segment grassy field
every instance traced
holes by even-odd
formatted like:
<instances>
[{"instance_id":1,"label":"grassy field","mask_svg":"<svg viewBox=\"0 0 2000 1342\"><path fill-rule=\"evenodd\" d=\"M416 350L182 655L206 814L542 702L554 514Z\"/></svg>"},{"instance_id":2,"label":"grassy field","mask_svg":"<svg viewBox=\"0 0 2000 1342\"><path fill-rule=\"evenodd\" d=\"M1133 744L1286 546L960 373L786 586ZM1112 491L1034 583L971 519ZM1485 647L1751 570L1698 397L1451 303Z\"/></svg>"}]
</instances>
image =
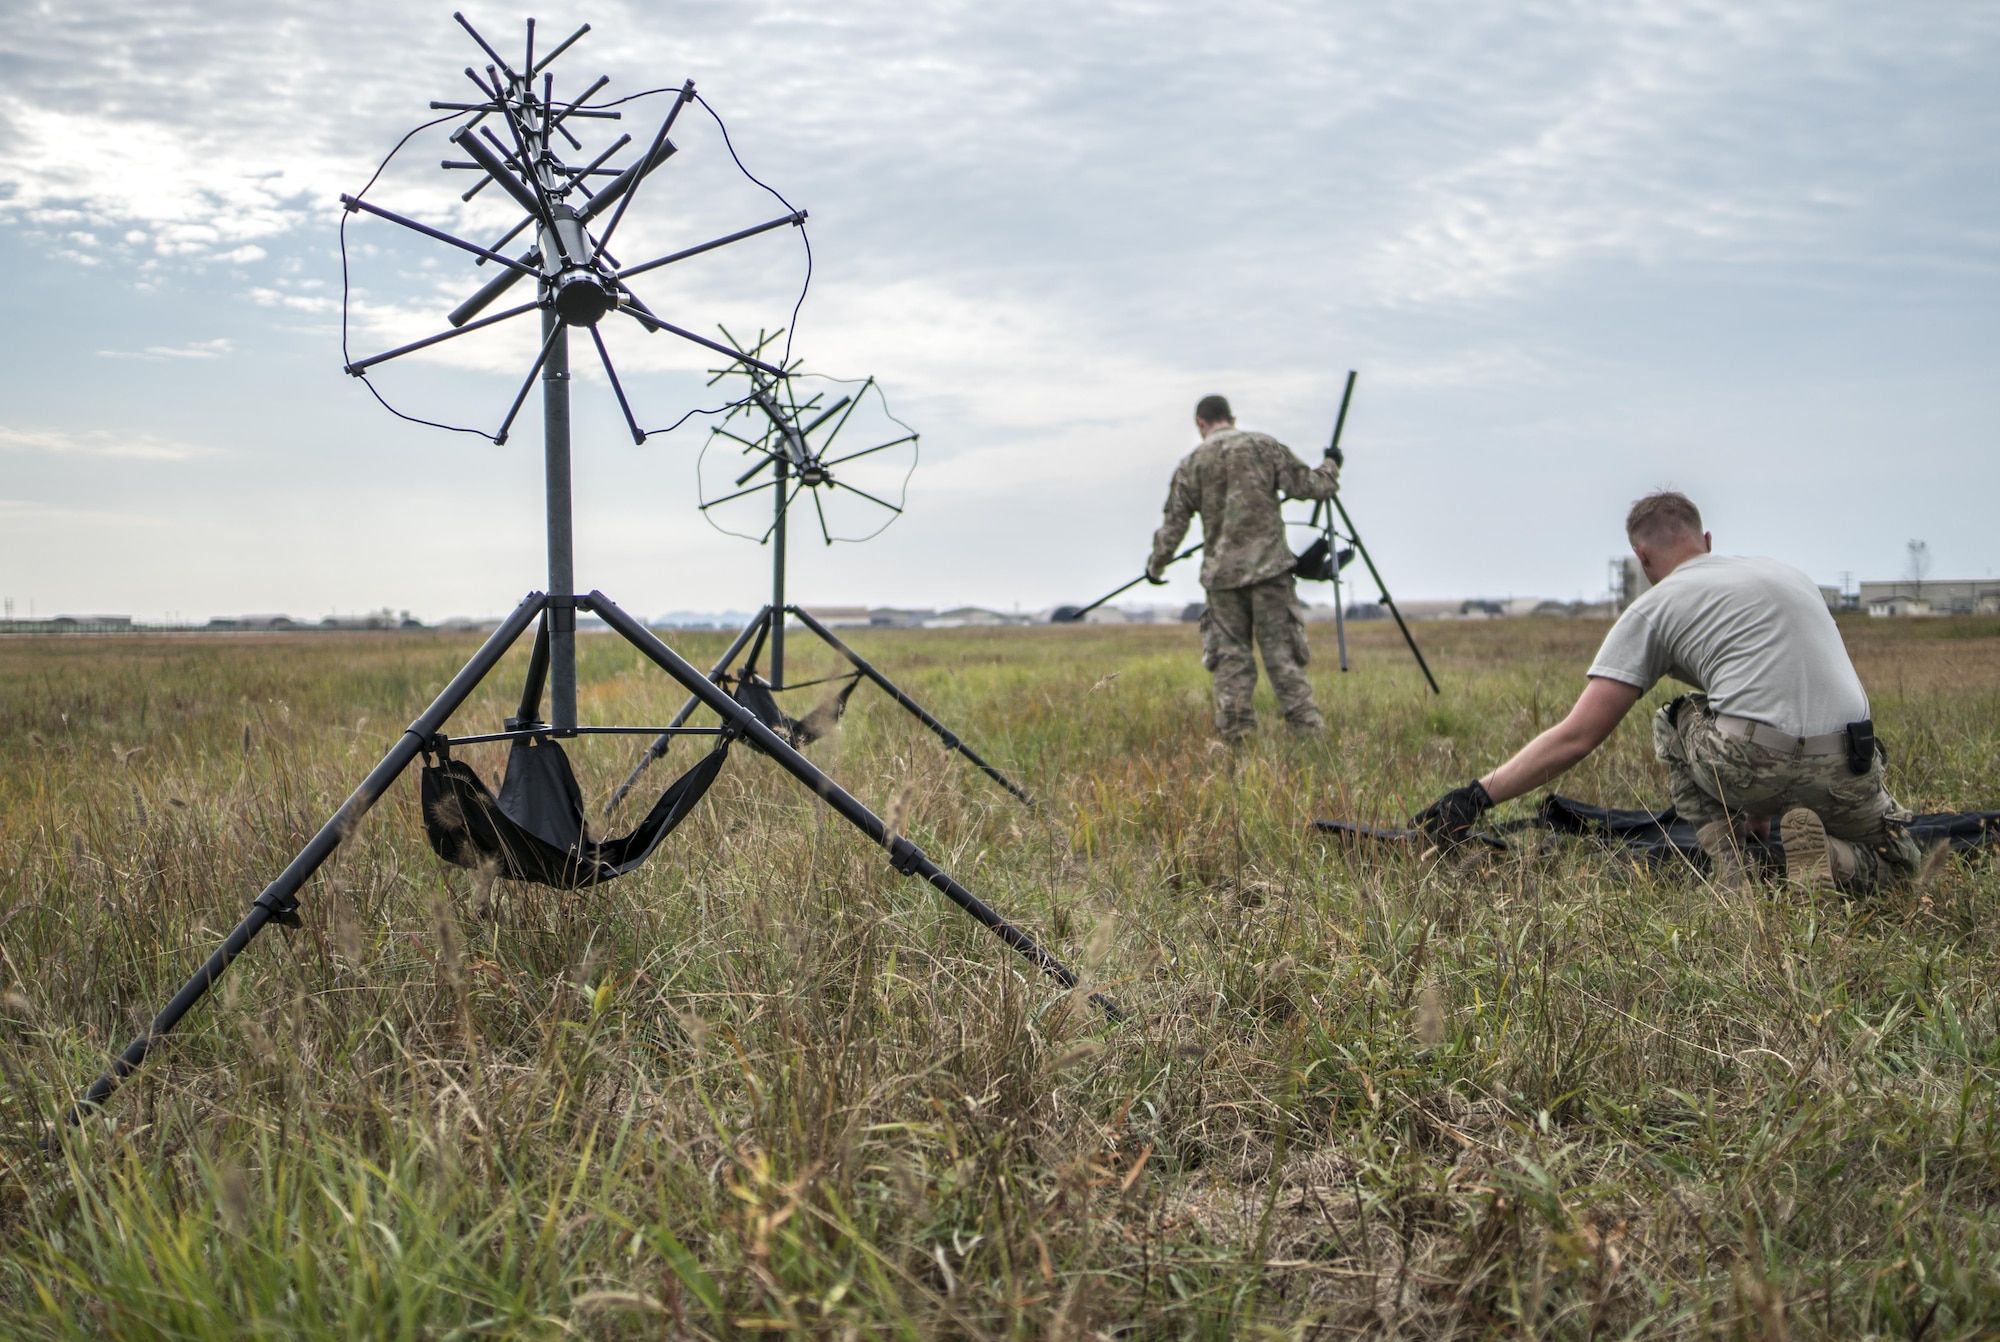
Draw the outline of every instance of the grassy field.
<instances>
[{"instance_id":1,"label":"grassy field","mask_svg":"<svg viewBox=\"0 0 2000 1342\"><path fill-rule=\"evenodd\" d=\"M1356 630L1355 673L1340 677L1317 625L1326 737L1301 743L1272 728L1236 755L1211 742L1194 631L1178 627L876 633L856 643L1044 801L1028 813L865 687L815 759L1134 1014L1112 1029L742 747L700 810L641 872L586 894L509 886L434 861L406 778L305 892L304 931L265 933L151 1064L51 1159L38 1144L66 1104L181 981L471 650L472 641L431 635L4 640L0 657L0 1331L35 1337L827 1336L1968 1337L2000 1330L2000 882L1991 862L1936 861L1920 888L1853 902L1770 889L1739 895L1571 846L1439 867L1395 849L1342 850L1308 827L1315 815L1400 820L1564 712L1603 625L1526 620L1420 627L1446 692L1430 698L1388 627ZM1846 626L1892 756L1891 785L1916 810L2000 806L2000 621L1930 620ZM624 645L589 637L582 670L587 721L662 722L679 698ZM1647 723L1634 720L1561 788L1609 804L1664 804ZM637 747L598 738L571 751L588 794L601 801ZM493 731L516 693L525 647L455 726ZM498 785L498 747L464 751ZM676 639L699 662L722 639Z\"/></svg>"}]
</instances>

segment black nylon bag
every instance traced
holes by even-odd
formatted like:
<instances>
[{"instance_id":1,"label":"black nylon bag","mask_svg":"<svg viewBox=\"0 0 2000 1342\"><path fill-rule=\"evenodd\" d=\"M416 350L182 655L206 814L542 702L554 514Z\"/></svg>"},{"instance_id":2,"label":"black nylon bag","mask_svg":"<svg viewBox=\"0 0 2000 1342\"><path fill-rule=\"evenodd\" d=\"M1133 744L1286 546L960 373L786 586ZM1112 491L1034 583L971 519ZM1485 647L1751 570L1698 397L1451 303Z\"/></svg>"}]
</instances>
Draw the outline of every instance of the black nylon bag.
<instances>
[{"instance_id":1,"label":"black nylon bag","mask_svg":"<svg viewBox=\"0 0 2000 1342\"><path fill-rule=\"evenodd\" d=\"M563 889L577 889L614 879L640 865L692 810L718 776L730 743L724 736L714 749L671 784L631 833L599 843L591 841L584 826L580 789L561 745L546 737L514 742L500 796L496 797L470 765L446 756L424 766L420 780L420 801L427 838L435 854L448 863L475 869L491 865L508 878Z\"/></svg>"}]
</instances>

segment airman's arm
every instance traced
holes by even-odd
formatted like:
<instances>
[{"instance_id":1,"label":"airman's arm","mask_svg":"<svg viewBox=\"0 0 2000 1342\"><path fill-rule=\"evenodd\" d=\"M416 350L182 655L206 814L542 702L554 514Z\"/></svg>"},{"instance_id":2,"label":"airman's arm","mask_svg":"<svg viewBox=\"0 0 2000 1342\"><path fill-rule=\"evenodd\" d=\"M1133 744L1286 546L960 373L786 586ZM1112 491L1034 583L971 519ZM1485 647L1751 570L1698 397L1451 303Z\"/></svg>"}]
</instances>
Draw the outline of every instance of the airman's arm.
<instances>
[{"instance_id":1,"label":"airman's arm","mask_svg":"<svg viewBox=\"0 0 2000 1342\"><path fill-rule=\"evenodd\" d=\"M1308 467L1287 448L1274 442L1279 488L1285 498L1321 500L1330 498L1337 492L1340 462L1332 457L1327 457L1318 466Z\"/></svg>"},{"instance_id":2,"label":"airman's arm","mask_svg":"<svg viewBox=\"0 0 2000 1342\"><path fill-rule=\"evenodd\" d=\"M1171 484L1162 524L1154 535L1151 555L1146 566L1147 577L1158 580L1166 564L1173 558L1186 534L1200 501L1187 465L1183 463L1176 471Z\"/></svg>"},{"instance_id":3,"label":"airman's arm","mask_svg":"<svg viewBox=\"0 0 2000 1342\"><path fill-rule=\"evenodd\" d=\"M1643 692L1636 686L1604 677L1592 677L1566 718L1540 734L1503 764L1480 781L1494 804L1522 795L1568 770L1606 740L1628 711L1637 703Z\"/></svg>"}]
</instances>

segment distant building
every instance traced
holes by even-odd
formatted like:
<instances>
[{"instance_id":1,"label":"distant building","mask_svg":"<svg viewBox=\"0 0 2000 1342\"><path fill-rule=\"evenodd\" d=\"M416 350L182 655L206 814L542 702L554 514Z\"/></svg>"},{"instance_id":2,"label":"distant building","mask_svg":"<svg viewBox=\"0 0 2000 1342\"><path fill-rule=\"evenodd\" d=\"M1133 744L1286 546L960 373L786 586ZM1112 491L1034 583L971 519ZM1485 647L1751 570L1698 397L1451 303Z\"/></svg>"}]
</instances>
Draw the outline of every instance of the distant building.
<instances>
[{"instance_id":1,"label":"distant building","mask_svg":"<svg viewBox=\"0 0 2000 1342\"><path fill-rule=\"evenodd\" d=\"M218 631L253 630L288 630L302 627L300 622L284 614L249 614L235 617L215 617L207 622L206 629Z\"/></svg>"},{"instance_id":2,"label":"distant building","mask_svg":"<svg viewBox=\"0 0 2000 1342\"><path fill-rule=\"evenodd\" d=\"M1138 624L1177 623L1181 608L1174 607L1130 606L1116 607L1104 606L1091 611L1084 616L1084 623L1109 624Z\"/></svg>"},{"instance_id":3,"label":"distant building","mask_svg":"<svg viewBox=\"0 0 2000 1342\"><path fill-rule=\"evenodd\" d=\"M804 608L811 616L829 629L869 627L872 621L869 609L864 606L810 606Z\"/></svg>"},{"instance_id":4,"label":"distant building","mask_svg":"<svg viewBox=\"0 0 2000 1342\"><path fill-rule=\"evenodd\" d=\"M1420 600L1398 602L1398 607L1406 619L1427 620L1462 617L1466 603L1462 600L1444 600L1418 599ZM1377 607L1382 618L1388 616L1387 607Z\"/></svg>"},{"instance_id":5,"label":"distant building","mask_svg":"<svg viewBox=\"0 0 2000 1342\"><path fill-rule=\"evenodd\" d=\"M1398 607L1405 619L1431 621L1540 617L1613 619L1620 609L1616 601L1570 602L1533 597L1516 598L1477 598L1457 600L1421 599L1399 602ZM1361 621L1392 618L1389 608L1383 604L1357 602L1347 607L1344 613L1348 621ZM1313 618L1309 608L1307 619Z\"/></svg>"},{"instance_id":6,"label":"distant building","mask_svg":"<svg viewBox=\"0 0 2000 1342\"><path fill-rule=\"evenodd\" d=\"M945 610L923 621L922 627L930 629L1001 626L1028 622L1027 617L1016 617L987 609L967 606Z\"/></svg>"},{"instance_id":7,"label":"distant building","mask_svg":"<svg viewBox=\"0 0 2000 1342\"><path fill-rule=\"evenodd\" d=\"M1864 581L1859 586L1858 607L1878 616L1965 614L2000 614L2000 578L1981 579L1936 579L1889 581Z\"/></svg>"},{"instance_id":8,"label":"distant building","mask_svg":"<svg viewBox=\"0 0 2000 1342\"><path fill-rule=\"evenodd\" d=\"M739 630L750 622L751 613L735 611L712 612L673 611L653 617L647 622L649 627L655 629L710 630Z\"/></svg>"},{"instance_id":9,"label":"distant building","mask_svg":"<svg viewBox=\"0 0 2000 1342\"><path fill-rule=\"evenodd\" d=\"M1866 602L1867 613L1873 618L1927 616L1936 613L1930 602L1919 597L1897 594Z\"/></svg>"},{"instance_id":10,"label":"distant building","mask_svg":"<svg viewBox=\"0 0 2000 1342\"><path fill-rule=\"evenodd\" d=\"M883 607L868 609L868 623L871 628L921 628L926 621L936 617L938 613L934 608L908 609Z\"/></svg>"}]
</instances>

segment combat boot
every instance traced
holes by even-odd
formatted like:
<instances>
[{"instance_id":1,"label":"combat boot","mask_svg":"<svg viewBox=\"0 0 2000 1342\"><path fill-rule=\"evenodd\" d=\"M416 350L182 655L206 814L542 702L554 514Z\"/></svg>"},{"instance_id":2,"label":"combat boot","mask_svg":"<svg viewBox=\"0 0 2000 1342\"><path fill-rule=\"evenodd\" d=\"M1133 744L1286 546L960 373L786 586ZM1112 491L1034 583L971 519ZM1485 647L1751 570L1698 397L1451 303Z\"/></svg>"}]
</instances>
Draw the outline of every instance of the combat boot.
<instances>
[{"instance_id":1,"label":"combat boot","mask_svg":"<svg viewBox=\"0 0 2000 1342\"><path fill-rule=\"evenodd\" d=\"M1748 890L1750 883L1749 874L1740 840L1730 819L1720 819L1699 827L1696 838L1710 862L1711 878L1718 886L1737 891Z\"/></svg>"},{"instance_id":2,"label":"combat boot","mask_svg":"<svg viewBox=\"0 0 2000 1342\"><path fill-rule=\"evenodd\" d=\"M1814 890L1830 890L1852 883L1858 864L1849 843L1827 834L1822 818L1811 809L1800 807L1785 812L1780 822L1780 832L1785 858L1785 872L1788 880Z\"/></svg>"}]
</instances>

